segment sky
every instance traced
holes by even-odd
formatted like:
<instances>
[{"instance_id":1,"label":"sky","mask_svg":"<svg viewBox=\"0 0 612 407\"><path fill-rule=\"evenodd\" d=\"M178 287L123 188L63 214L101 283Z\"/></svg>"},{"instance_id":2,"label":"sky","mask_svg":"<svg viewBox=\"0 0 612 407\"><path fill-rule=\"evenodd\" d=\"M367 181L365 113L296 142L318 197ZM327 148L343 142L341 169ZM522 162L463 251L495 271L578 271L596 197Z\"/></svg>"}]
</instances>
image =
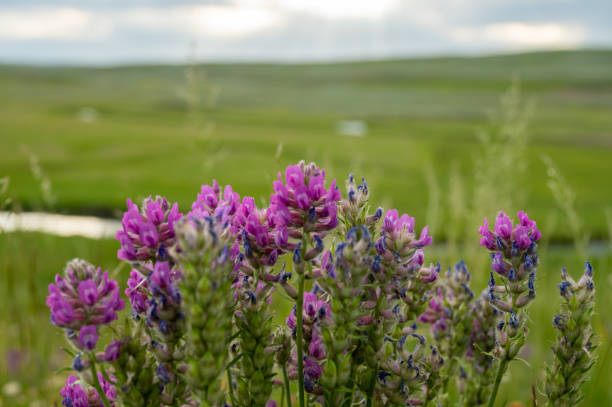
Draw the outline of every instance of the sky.
<instances>
[{"instance_id":1,"label":"sky","mask_svg":"<svg viewBox=\"0 0 612 407\"><path fill-rule=\"evenodd\" d=\"M321 61L371 59L441 55L471 55L518 52L549 49L612 48L612 0L281 0L0 0L0 63L103 65L149 62L182 63L192 59L211 61Z\"/></svg>"}]
</instances>

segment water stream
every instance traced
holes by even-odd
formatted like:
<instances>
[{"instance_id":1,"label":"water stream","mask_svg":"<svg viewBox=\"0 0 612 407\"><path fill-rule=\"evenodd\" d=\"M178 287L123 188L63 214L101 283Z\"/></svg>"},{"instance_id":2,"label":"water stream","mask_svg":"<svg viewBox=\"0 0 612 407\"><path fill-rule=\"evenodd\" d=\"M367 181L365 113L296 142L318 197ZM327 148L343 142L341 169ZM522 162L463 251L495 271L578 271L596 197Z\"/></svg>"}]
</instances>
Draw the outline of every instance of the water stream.
<instances>
[{"instance_id":1,"label":"water stream","mask_svg":"<svg viewBox=\"0 0 612 407\"><path fill-rule=\"evenodd\" d=\"M4 212L0 212L0 231L10 232L19 231L39 232L63 236L79 236L96 239L113 238L116 231L121 228L121 222L113 219L107 219L90 216L82 216L53 214L41 212L26 212L22 213Z\"/></svg>"}]
</instances>

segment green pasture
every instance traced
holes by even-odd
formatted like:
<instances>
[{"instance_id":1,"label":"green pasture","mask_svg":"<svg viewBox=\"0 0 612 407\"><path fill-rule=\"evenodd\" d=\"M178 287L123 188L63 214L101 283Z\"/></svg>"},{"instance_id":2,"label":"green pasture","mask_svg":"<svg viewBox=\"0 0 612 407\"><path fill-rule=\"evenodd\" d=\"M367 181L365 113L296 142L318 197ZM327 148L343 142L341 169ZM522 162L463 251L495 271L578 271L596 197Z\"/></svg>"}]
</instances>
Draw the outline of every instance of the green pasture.
<instances>
[{"instance_id":1,"label":"green pasture","mask_svg":"<svg viewBox=\"0 0 612 407\"><path fill-rule=\"evenodd\" d=\"M523 157L528 169L520 184L527 211L542 223L553 210L541 155L550 155L577 194L577 209L592 237L606 238L605 208L612 205L612 51L577 51L469 58L446 58L308 65L252 64L248 65L142 66L102 68L0 67L0 175L11 176L10 192L25 209L41 207L39 183L30 172L29 156L35 155L52 184L57 211L117 215L127 197L143 197L150 194L164 194L187 208L201 186L215 177L222 183L230 183L241 193L267 199L277 170L301 159L314 160L327 167L331 175L343 180L350 170L367 177L386 206L395 206L423 220L430 193L424 170L430 168L442 193L446 193L451 165L464 177L467 191L472 187L473 160L481 153L478 133L495 129L489 117L515 76L520 79L524 103L532 106L528 127L529 142ZM369 128L366 137L341 136L335 131L338 120L363 120ZM560 226L551 232L556 240L571 238L569 230ZM506 177L516 177L510 170Z\"/></svg>"}]
</instances>

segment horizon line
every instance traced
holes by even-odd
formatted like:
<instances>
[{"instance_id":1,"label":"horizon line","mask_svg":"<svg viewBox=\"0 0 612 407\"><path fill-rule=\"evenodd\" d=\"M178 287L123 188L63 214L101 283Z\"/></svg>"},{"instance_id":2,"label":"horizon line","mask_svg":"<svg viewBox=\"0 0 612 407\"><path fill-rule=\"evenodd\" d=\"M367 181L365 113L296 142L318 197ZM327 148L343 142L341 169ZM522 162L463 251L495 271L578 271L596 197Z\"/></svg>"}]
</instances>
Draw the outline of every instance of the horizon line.
<instances>
[{"instance_id":1,"label":"horizon line","mask_svg":"<svg viewBox=\"0 0 612 407\"><path fill-rule=\"evenodd\" d=\"M115 68L145 66L169 66L208 65L285 65L289 66L349 64L398 61L436 60L447 59L477 59L507 57L541 54L593 52L612 52L612 46L591 46L582 48L552 48L532 50L491 52L483 51L453 53L449 52L433 52L429 54L424 54L352 57L292 59L251 59L229 58L225 59L207 58L191 58L187 57L181 62L174 60L144 60L97 62L40 62L9 60L0 60L0 68L11 67L36 68Z\"/></svg>"}]
</instances>

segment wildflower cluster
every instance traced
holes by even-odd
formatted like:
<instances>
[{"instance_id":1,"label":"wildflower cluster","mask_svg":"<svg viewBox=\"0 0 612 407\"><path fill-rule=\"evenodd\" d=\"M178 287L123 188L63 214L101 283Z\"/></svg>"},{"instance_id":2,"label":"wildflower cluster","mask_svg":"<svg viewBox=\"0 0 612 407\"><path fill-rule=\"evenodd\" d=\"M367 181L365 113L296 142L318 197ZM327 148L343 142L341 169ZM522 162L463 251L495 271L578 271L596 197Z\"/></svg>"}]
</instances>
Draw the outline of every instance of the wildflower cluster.
<instances>
[{"instance_id":1,"label":"wildflower cluster","mask_svg":"<svg viewBox=\"0 0 612 407\"><path fill-rule=\"evenodd\" d=\"M139 206L129 200L120 231L116 235L120 245L117 257L131 265L124 291L132 312L119 320L118 312L125 308L119 285L108 273L82 260L72 260L49 288L48 304L52 323L64 329L73 349L72 375L60 393L64 406L134 406L273 407L278 405L377 406L449 405L454 390L465 405L493 404L507 364L516 357L527 337L527 305L534 299L539 232L534 221L521 211L516 225L501 211L491 232L486 224L480 228L481 242L492 254L490 281L481 298L475 298L468 266L462 261L443 274L439 263L425 262L425 251L433 242L427 226L416 229L416 219L395 209L369 208L370 191L364 178L359 185L352 174L347 180L345 195L317 164L301 162L286 169L273 184L269 201L257 206L253 197L241 196L230 186L204 185L185 216L164 197L148 198ZM576 283L565 273L560 287L563 300L562 312L553 320L560 333L545 389L552 405L571 405L579 399L579 385L592 362L592 335L589 323L593 308L592 270L588 267L584 277ZM282 325L274 327L276 304L283 297L290 303ZM113 324L103 337L100 332L108 324Z\"/></svg>"},{"instance_id":2,"label":"wildflower cluster","mask_svg":"<svg viewBox=\"0 0 612 407\"><path fill-rule=\"evenodd\" d=\"M446 397L448 382L450 378L455 377L457 361L466 356L466 348L470 335L471 321L470 308L474 295L469 285L471 276L464 261L460 261L455 266L454 270L449 269L440 279L435 292L423 313L419 316L418 321L423 323L430 324L430 330L434 341L442 354L448 359L444 367L444 378L441 385L439 399Z\"/></svg>"},{"instance_id":3,"label":"wildflower cluster","mask_svg":"<svg viewBox=\"0 0 612 407\"><path fill-rule=\"evenodd\" d=\"M191 399L192 390L187 387L185 378L187 346L185 336L187 328L182 293L179 286L183 279L182 272L175 259L169 255L176 245L175 225L183 216L178 209L178 203L170 204L165 197L149 197L144 200L140 208L128 199L128 209L123 218L122 229L115 234L121 245L118 255L119 259L129 262L132 267L125 292L132 306L132 316L134 327L124 331L136 333L135 337L126 333L123 339L126 343L139 342L146 345L147 351L145 358L133 349L125 348L127 360L140 360L144 366L135 366L136 371L123 370L124 376L128 383L121 382L119 397L126 400L133 399L143 401L151 399L150 390L151 385L157 387L158 398L162 405L187 405ZM135 375L141 376L142 380L140 386L129 385ZM123 368L133 368L128 364Z\"/></svg>"},{"instance_id":4,"label":"wildflower cluster","mask_svg":"<svg viewBox=\"0 0 612 407\"><path fill-rule=\"evenodd\" d=\"M496 345L496 330L501 314L487 300L488 293L484 292L482 296L471 303L469 311L471 326L465 357L465 362L459 369L459 382L458 386L461 392L464 405L476 406L485 404L488 400L495 375L494 367L496 362L491 353Z\"/></svg>"},{"instance_id":5,"label":"wildflower cluster","mask_svg":"<svg viewBox=\"0 0 612 407\"><path fill-rule=\"evenodd\" d=\"M72 375L67 378L65 387L60 391L60 395L62 398L62 404L65 406L80 407L103 407L104 405L98 391L80 385L77 377ZM101 373L98 373L96 378L100 381L104 395L111 403L116 397L115 390L112 384L106 381Z\"/></svg>"},{"instance_id":6,"label":"wildflower cluster","mask_svg":"<svg viewBox=\"0 0 612 407\"><path fill-rule=\"evenodd\" d=\"M594 310L595 300L595 289L593 279L593 270L591 264L586 261L584 274L578 282L574 281L564 268L561 273L562 282L558 285L561 298L561 313L553 317L553 325L558 331L556 345L552 348L555 361L547 368L545 389L550 405L557 407L573 406L580 402L583 396L580 390L587 377L587 373L595 363L592 353L596 347L593 336L591 321Z\"/></svg>"},{"instance_id":7,"label":"wildflower cluster","mask_svg":"<svg viewBox=\"0 0 612 407\"><path fill-rule=\"evenodd\" d=\"M124 214L122 222L123 229L117 232L116 237L122 247L118 252L118 258L127 261L144 261L158 258L165 259L167 250L174 242L174 223L182 216L178 211L178 204L170 205L165 198L158 196L154 199L150 197L146 198L140 208L128 198L127 204L128 210Z\"/></svg>"},{"instance_id":8,"label":"wildflower cluster","mask_svg":"<svg viewBox=\"0 0 612 407\"><path fill-rule=\"evenodd\" d=\"M514 227L512 220L501 210L497 217L493 233L489 230L486 217L483 226L479 227L479 232L482 236L480 244L490 250L492 259L488 293L487 299L496 309L504 314L502 321L498 323L496 337L496 345L492 353L499 361L499 365L491 399L495 399L496 394L499 384L509 362L516 358L525 341L528 332L526 307L535 297L535 290L536 268L539 262L537 251L537 242L541 237L541 232L537 229L536 222L532 220L522 211L518 212L519 221ZM499 285L495 280L496 275L499 281Z\"/></svg>"},{"instance_id":9,"label":"wildflower cluster","mask_svg":"<svg viewBox=\"0 0 612 407\"><path fill-rule=\"evenodd\" d=\"M62 397L64 405L84 406L109 406L116 395L110 379L105 381L101 373L96 371L96 356L95 352L99 338L99 329L118 319L117 311L124 309L124 300L119 298L119 285L115 280L109 279L108 272L79 259L74 259L67 264L63 277L58 274L55 278L55 283L49 285L49 295L46 302L51 311L51 322L56 325L65 329L68 341L76 351L73 362L73 369L80 375L80 380L75 376L69 377L65 386L60 393Z\"/></svg>"},{"instance_id":10,"label":"wildflower cluster","mask_svg":"<svg viewBox=\"0 0 612 407\"><path fill-rule=\"evenodd\" d=\"M228 214L207 215L203 213L193 213L176 223L177 244L172 250L172 257L180 263L183 276L180 287L189 321L189 355L186 379L191 389L193 397L204 406L223 406L224 396L221 385L222 373L228 361L228 348L231 335L234 300L231 287L233 264L231 257L231 247L235 240L235 235L231 230L228 220L223 218Z\"/></svg>"},{"instance_id":11,"label":"wildflower cluster","mask_svg":"<svg viewBox=\"0 0 612 407\"><path fill-rule=\"evenodd\" d=\"M117 282L109 278L108 273L80 259L74 259L66 265L64 276L56 275L55 283L49 285L49 295L46 302L51 311L51 323L66 329L67 336L78 349L84 351L93 351L98 341L98 328L117 319L117 311L124 309L124 300L119 298L119 287Z\"/></svg>"}]
</instances>

